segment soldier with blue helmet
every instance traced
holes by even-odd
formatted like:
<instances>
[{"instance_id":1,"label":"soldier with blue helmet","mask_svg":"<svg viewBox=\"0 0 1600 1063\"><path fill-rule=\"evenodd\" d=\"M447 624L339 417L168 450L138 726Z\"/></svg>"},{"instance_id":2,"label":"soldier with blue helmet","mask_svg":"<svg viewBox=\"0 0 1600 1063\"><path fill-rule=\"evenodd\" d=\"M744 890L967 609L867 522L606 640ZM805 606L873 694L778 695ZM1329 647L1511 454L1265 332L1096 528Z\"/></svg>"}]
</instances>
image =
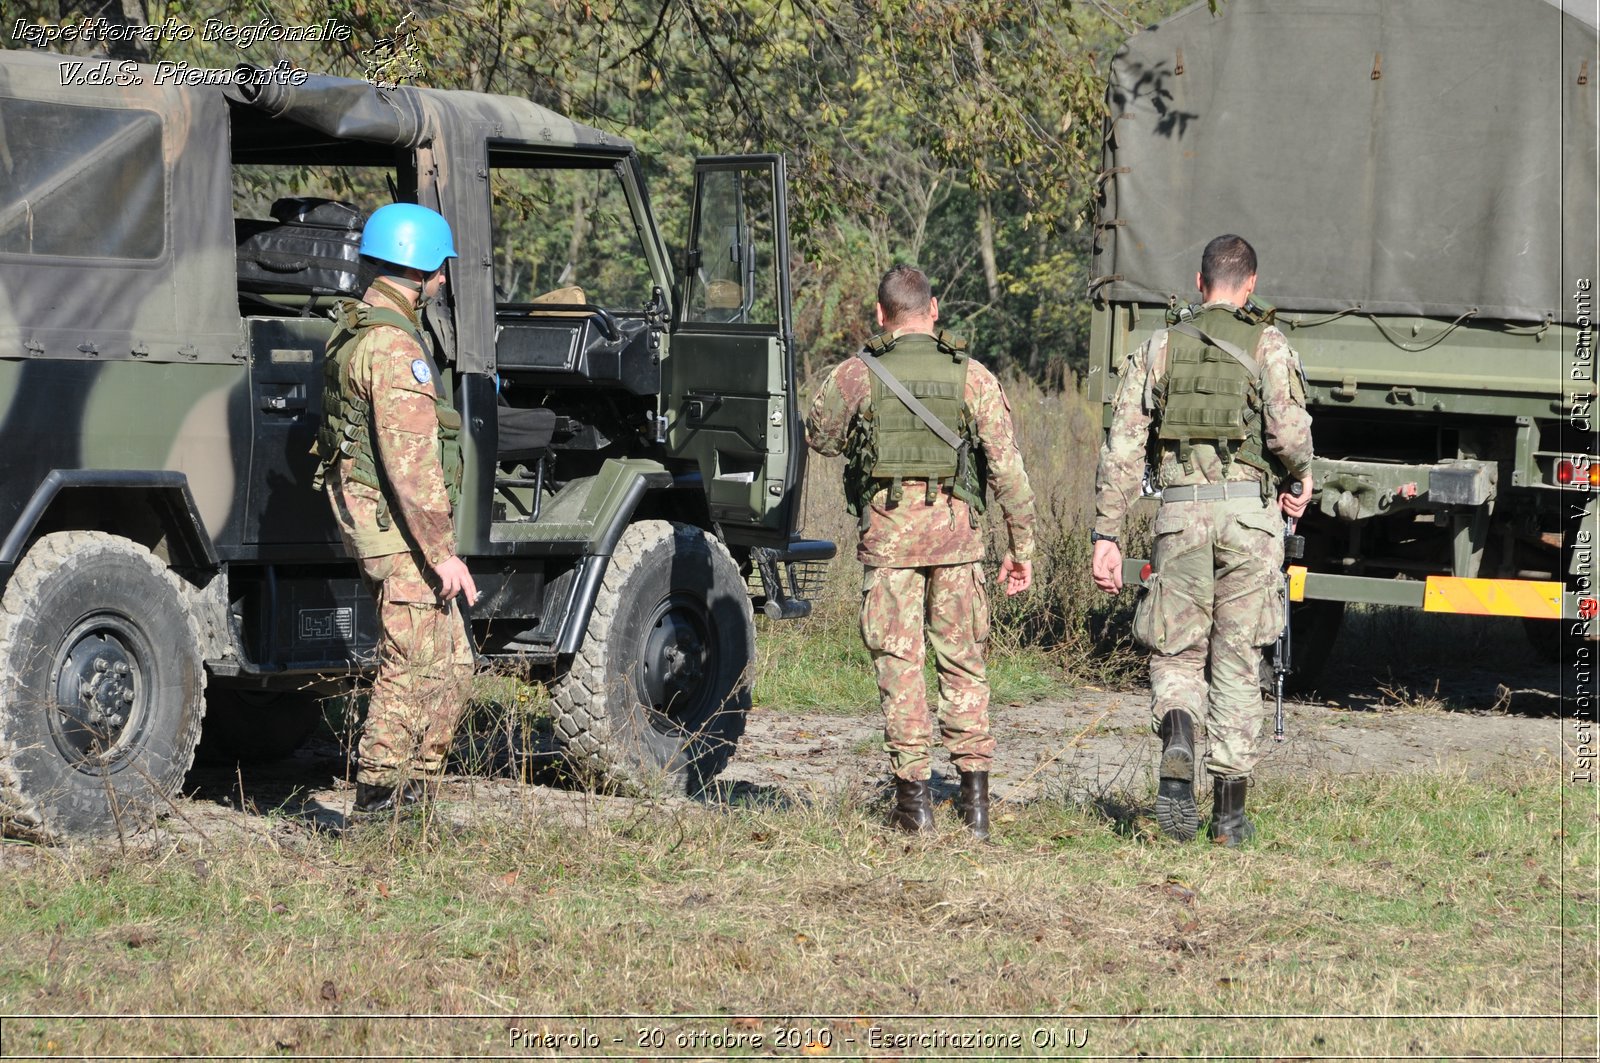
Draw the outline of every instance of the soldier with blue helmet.
<instances>
[{"instance_id":1,"label":"soldier with blue helmet","mask_svg":"<svg viewBox=\"0 0 1600 1063\"><path fill-rule=\"evenodd\" d=\"M343 538L357 559L380 610L379 665L357 754L356 812L378 812L416 801L425 794L424 780L437 779L468 694L474 656L455 598L464 594L470 606L478 597L474 580L456 550L452 516L461 477L460 418L421 332L421 311L445 286L444 263L456 254L448 221L436 212L416 204L396 203L375 210L363 229L360 252L378 271L361 300L342 300L335 309L336 328L327 349L323 420L317 442L321 476Z\"/></svg>"}]
</instances>

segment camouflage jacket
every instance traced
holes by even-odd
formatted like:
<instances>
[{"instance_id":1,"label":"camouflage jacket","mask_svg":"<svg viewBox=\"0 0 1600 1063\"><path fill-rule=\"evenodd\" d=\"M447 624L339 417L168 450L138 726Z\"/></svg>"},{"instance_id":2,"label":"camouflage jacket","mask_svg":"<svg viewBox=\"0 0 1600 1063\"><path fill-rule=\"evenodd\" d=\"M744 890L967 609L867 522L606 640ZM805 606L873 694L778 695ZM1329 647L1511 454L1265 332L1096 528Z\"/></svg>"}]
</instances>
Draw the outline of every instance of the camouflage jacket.
<instances>
[{"instance_id":1,"label":"camouflage jacket","mask_svg":"<svg viewBox=\"0 0 1600 1063\"><path fill-rule=\"evenodd\" d=\"M1103 535L1120 536L1129 506L1139 498L1155 414L1153 394L1166 373L1167 330L1161 330L1128 357L1121 369L1113 404L1113 420L1098 461L1095 530ZM1271 325L1265 329L1253 354L1261 370L1259 389L1264 408L1264 443L1296 479L1304 475L1312 459L1311 417L1307 410L1299 360L1283 333ZM1198 443L1192 447L1191 468L1184 468L1173 447L1163 447L1155 473L1158 487L1208 483L1226 480L1260 481L1262 473L1239 461L1225 463L1211 446Z\"/></svg>"},{"instance_id":2,"label":"camouflage jacket","mask_svg":"<svg viewBox=\"0 0 1600 1063\"><path fill-rule=\"evenodd\" d=\"M974 528L970 507L944 490L929 505L924 482L905 480L901 502L890 507L886 489L878 491L871 500L869 516L858 547L858 558L865 566L902 568L960 564L983 560L985 549L981 528ZM964 399L976 422L988 466L989 493L1002 507L1009 535L1011 556L1020 561L1032 559L1034 544L1034 498L1015 439L1009 405L995 376L975 361L969 361ZM858 415L871 402L871 373L864 362L852 356L835 369L818 393L807 416L806 433L808 444L826 457L843 453ZM932 336L908 332L898 342L934 342Z\"/></svg>"},{"instance_id":3,"label":"camouflage jacket","mask_svg":"<svg viewBox=\"0 0 1600 1063\"><path fill-rule=\"evenodd\" d=\"M372 437L387 490L382 493L343 475L351 460L343 457L331 469L327 487L342 534L361 558L417 550L431 568L455 555L456 546L444 474L438 455L438 420L433 382L433 362L410 335L386 324L366 330L351 360L346 384L352 394L372 405Z\"/></svg>"}]
</instances>

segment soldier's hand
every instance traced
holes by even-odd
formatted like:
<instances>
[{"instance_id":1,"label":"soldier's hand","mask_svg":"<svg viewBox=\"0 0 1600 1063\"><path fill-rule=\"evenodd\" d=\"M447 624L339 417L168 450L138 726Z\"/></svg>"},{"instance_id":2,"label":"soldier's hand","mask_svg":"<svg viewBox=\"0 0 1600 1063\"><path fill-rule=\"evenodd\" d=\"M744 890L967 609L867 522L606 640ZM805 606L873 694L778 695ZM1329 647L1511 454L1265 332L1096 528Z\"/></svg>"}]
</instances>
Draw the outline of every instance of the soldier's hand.
<instances>
[{"instance_id":1,"label":"soldier's hand","mask_svg":"<svg viewBox=\"0 0 1600 1063\"><path fill-rule=\"evenodd\" d=\"M1016 562L1009 553L1002 562L999 573L999 579L1004 586L1005 593L1010 596L1022 593L1031 586L1032 566L1030 561Z\"/></svg>"},{"instance_id":2,"label":"soldier's hand","mask_svg":"<svg viewBox=\"0 0 1600 1063\"><path fill-rule=\"evenodd\" d=\"M1123 588L1122 567L1122 554L1119 544L1106 539L1100 539L1094 543L1092 566L1093 581L1098 588L1108 593L1117 593Z\"/></svg>"},{"instance_id":3,"label":"soldier's hand","mask_svg":"<svg viewBox=\"0 0 1600 1063\"><path fill-rule=\"evenodd\" d=\"M435 567L434 571L440 582L440 598L447 603L460 595L465 594L469 606L476 603L478 596L476 585L464 561L457 556L453 556Z\"/></svg>"},{"instance_id":4,"label":"soldier's hand","mask_svg":"<svg viewBox=\"0 0 1600 1063\"><path fill-rule=\"evenodd\" d=\"M1292 519L1299 519L1304 513L1311 502L1313 481L1311 471L1307 472L1300 482L1301 492L1297 495L1287 492L1282 492L1278 497L1280 508L1285 516Z\"/></svg>"}]
</instances>

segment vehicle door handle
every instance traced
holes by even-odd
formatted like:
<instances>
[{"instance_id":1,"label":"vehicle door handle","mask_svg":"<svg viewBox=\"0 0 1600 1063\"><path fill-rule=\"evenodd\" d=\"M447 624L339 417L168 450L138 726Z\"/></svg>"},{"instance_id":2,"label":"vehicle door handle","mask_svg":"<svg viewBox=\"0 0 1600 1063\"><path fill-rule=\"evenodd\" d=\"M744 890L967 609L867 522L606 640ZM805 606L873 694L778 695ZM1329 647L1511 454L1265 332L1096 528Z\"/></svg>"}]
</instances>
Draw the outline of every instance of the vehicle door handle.
<instances>
[{"instance_id":1,"label":"vehicle door handle","mask_svg":"<svg viewBox=\"0 0 1600 1063\"><path fill-rule=\"evenodd\" d=\"M686 396L686 417L691 423L701 421L710 413L722 405L724 399L720 394L703 392L689 392Z\"/></svg>"},{"instance_id":2,"label":"vehicle door handle","mask_svg":"<svg viewBox=\"0 0 1600 1063\"><path fill-rule=\"evenodd\" d=\"M293 399L286 396L278 395L264 397L260 404L260 410L271 413L298 413L306 410L306 402L302 399Z\"/></svg>"}]
</instances>

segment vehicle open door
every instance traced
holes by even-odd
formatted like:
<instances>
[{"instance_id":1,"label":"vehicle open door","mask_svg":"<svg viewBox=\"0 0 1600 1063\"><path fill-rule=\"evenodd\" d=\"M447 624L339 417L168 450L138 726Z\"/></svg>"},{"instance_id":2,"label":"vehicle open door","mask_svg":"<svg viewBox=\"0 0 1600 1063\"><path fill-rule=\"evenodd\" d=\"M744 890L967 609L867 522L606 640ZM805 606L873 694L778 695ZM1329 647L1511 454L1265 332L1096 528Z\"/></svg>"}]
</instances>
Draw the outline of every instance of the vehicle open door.
<instances>
[{"instance_id":1,"label":"vehicle open door","mask_svg":"<svg viewBox=\"0 0 1600 1063\"><path fill-rule=\"evenodd\" d=\"M755 545L786 544L796 524L805 449L793 381L794 365L784 162L781 154L709 157L697 160L689 232L680 264L677 318L662 372L670 455L698 463L713 517L730 541Z\"/></svg>"}]
</instances>

